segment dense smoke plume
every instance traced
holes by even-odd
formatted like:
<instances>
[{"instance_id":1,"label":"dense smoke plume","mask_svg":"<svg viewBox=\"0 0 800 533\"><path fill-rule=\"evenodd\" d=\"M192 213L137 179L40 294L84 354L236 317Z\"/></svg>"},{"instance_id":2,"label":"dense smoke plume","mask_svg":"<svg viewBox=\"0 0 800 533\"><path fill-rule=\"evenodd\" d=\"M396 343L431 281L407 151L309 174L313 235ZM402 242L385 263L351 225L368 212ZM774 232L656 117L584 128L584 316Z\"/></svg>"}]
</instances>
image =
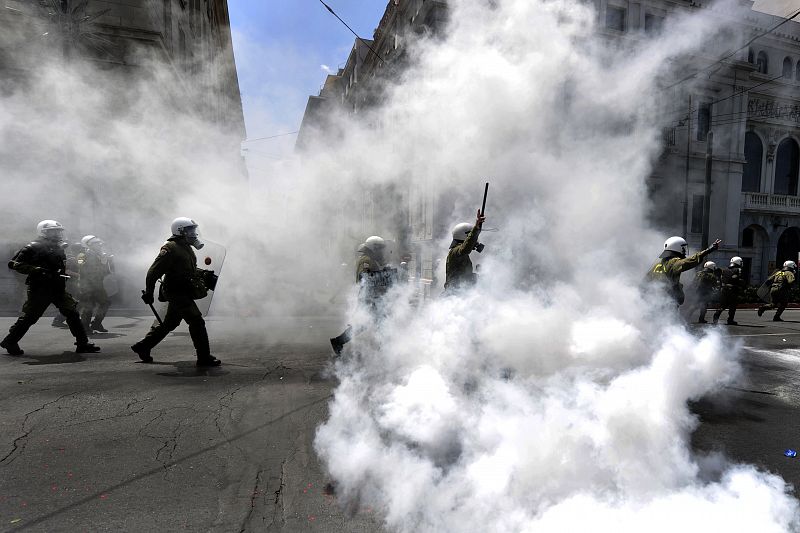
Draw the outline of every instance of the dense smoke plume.
<instances>
[{"instance_id":1,"label":"dense smoke plume","mask_svg":"<svg viewBox=\"0 0 800 533\"><path fill-rule=\"evenodd\" d=\"M453 201L452 223L473 219L485 175L492 183L487 225L500 231L483 236L482 274L474 292L440 299L418 309L410 304L406 287L398 288L387 303L389 318L357 339L334 368L340 383L330 407L330 418L318 431L316 445L345 501L380 508L393 531L663 531L715 529L741 531L789 531L798 526L798 507L782 479L747 465L730 464L721 456L697 456L688 441L698 422L686 405L738 378L737 350L713 332L699 338L686 331L662 297L640 290L642 277L659 253L664 237L648 228L645 180L660 150L659 132L667 114L669 96L657 88L691 67L690 55L701 48L712 57L725 51L713 43L731 43L723 14L736 13L732 5L718 5L718 12L668 20L661 36L618 45L596 36L592 6L579 1L453 1L450 24L442 40L418 43L411 54L419 60L389 92L385 106L364 121L377 126L363 131L348 124L341 144L321 139L306 175L317 167L345 182L390 184L405 178ZM368 324L371 318L354 310L354 322ZM450 236L440 235L442 258Z\"/></svg>"}]
</instances>

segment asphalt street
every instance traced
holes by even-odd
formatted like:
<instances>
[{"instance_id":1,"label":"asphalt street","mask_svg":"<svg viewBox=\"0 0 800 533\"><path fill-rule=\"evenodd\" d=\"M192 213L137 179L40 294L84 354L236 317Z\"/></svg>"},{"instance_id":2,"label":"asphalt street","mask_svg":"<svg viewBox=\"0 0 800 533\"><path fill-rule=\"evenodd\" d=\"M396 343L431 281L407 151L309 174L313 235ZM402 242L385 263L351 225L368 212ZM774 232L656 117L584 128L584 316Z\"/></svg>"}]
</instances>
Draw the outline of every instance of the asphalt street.
<instances>
[{"instance_id":1,"label":"asphalt street","mask_svg":"<svg viewBox=\"0 0 800 533\"><path fill-rule=\"evenodd\" d=\"M268 341L248 340L224 321L208 321L213 353L225 362L222 367L198 371L185 324L154 350L155 364L142 364L128 346L145 334L153 317L109 317L105 323L110 332L93 338L104 349L100 354L76 355L69 331L52 328L44 317L20 343L26 353L20 357L0 356L0 531L287 531L380 531L380 521L368 509L342 510L312 448L315 429L324 419L334 382L324 373L331 354L327 339L339 326L337 321L303 320L271 324L272 329L250 323L250 331L263 330ZM13 319L1 318L0 327L5 332Z\"/></svg>"},{"instance_id":2,"label":"asphalt street","mask_svg":"<svg viewBox=\"0 0 800 533\"><path fill-rule=\"evenodd\" d=\"M326 372L330 355L327 338L341 326L336 320L314 318L233 325L231 320L209 320L213 353L224 361L223 367L198 371L185 325L154 350L155 365L141 364L128 347L149 329L151 317L108 317L109 333L94 337L103 350L100 354L75 355L69 331L52 328L47 318L41 320L21 343L27 354L20 357L0 356L0 531L197 531L380 532L382 520L369 509L342 508L312 448L315 429L324 419L335 382ZM785 448L800 449L800 434L794 426L800 406L800 394L795 384L800 374L800 311L788 310L783 324L757 317L754 310L739 310L739 326L690 325L691 329L717 327L734 343L743 343L743 374L734 385L691 405L700 422L692 441L700 453L721 451L736 461L750 463L779 474L795 486L800 486L800 459L783 456ZM0 318L0 330L6 331L13 318ZM263 339L254 338L253 331L264 331Z\"/></svg>"}]
</instances>

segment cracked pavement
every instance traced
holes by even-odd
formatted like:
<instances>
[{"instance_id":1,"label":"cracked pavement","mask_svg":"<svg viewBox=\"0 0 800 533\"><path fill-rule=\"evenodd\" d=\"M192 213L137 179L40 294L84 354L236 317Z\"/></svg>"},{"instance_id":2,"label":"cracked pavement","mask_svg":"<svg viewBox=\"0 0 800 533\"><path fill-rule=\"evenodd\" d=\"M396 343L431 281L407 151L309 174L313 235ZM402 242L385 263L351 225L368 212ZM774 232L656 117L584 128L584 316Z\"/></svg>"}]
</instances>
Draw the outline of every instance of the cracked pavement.
<instances>
[{"instance_id":1,"label":"cracked pavement","mask_svg":"<svg viewBox=\"0 0 800 533\"><path fill-rule=\"evenodd\" d=\"M338 321L321 319L272 322L210 319L208 325L214 354L224 361L221 368L195 369L193 349L184 324L154 350L155 365L142 364L128 346L143 336L151 322L145 317L108 317L104 323L110 332L93 337L103 352L74 356L69 331L50 327L48 318L41 319L20 343L27 353L19 358L0 354L0 531L287 531L381 531L381 520L371 512L345 510L326 487L330 481L313 451L314 430L324 420L335 383L324 374L330 356L328 338L340 329ZM0 327L7 329L14 319L0 317ZM264 332L262 341L245 332Z\"/></svg>"}]
</instances>

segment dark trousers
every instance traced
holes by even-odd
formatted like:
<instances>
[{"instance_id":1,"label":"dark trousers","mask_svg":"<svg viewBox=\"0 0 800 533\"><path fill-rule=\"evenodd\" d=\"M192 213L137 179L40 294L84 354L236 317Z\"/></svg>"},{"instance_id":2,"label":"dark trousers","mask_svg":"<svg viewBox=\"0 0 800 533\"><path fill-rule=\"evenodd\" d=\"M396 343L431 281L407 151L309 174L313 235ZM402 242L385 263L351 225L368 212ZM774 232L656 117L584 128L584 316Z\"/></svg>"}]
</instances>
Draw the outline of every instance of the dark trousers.
<instances>
[{"instance_id":1,"label":"dark trousers","mask_svg":"<svg viewBox=\"0 0 800 533\"><path fill-rule=\"evenodd\" d=\"M49 305L53 304L65 318L71 332L79 345L88 343L88 339L77 310L77 304L70 294L63 290L55 290L47 288L29 288L27 292L27 299L23 305L21 315L11 327L7 336L6 340L16 343L20 341L30 328L44 313Z\"/></svg>"},{"instance_id":2,"label":"dark trousers","mask_svg":"<svg viewBox=\"0 0 800 533\"><path fill-rule=\"evenodd\" d=\"M765 305L761 307L764 311L769 310L775 309L776 311L774 318L780 318L782 314L787 307L789 302L788 293L785 297L781 294L771 293L771 303Z\"/></svg>"},{"instance_id":3,"label":"dark trousers","mask_svg":"<svg viewBox=\"0 0 800 533\"><path fill-rule=\"evenodd\" d=\"M184 320L189 325L189 332L199 359L211 357L208 334L202 314L193 300L176 300L168 302L168 307L162 323L154 325L144 338L137 344L151 350L159 343Z\"/></svg>"},{"instance_id":4,"label":"dark trousers","mask_svg":"<svg viewBox=\"0 0 800 533\"><path fill-rule=\"evenodd\" d=\"M738 294L733 291L727 291L723 290L720 295L719 307L713 317L714 322L718 321L724 310L728 308L728 315L727 322L733 322L735 317L738 301Z\"/></svg>"},{"instance_id":5,"label":"dark trousers","mask_svg":"<svg viewBox=\"0 0 800 533\"><path fill-rule=\"evenodd\" d=\"M104 289L100 288L81 292L78 307L81 320L87 330L92 325L101 325L106 315L110 305L110 301Z\"/></svg>"}]
</instances>

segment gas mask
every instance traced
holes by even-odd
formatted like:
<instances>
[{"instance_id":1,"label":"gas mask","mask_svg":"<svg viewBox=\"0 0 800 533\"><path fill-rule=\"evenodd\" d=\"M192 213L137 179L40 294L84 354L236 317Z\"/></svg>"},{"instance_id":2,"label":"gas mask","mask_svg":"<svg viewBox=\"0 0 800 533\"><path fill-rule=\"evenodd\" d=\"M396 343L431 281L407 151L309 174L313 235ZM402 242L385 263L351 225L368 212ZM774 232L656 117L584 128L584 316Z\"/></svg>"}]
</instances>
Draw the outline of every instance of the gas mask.
<instances>
[{"instance_id":1,"label":"gas mask","mask_svg":"<svg viewBox=\"0 0 800 533\"><path fill-rule=\"evenodd\" d=\"M196 249L199 250L203 248L204 244L200 239L199 234L197 230L197 226L192 226L184 228L182 234L189 244Z\"/></svg>"}]
</instances>

